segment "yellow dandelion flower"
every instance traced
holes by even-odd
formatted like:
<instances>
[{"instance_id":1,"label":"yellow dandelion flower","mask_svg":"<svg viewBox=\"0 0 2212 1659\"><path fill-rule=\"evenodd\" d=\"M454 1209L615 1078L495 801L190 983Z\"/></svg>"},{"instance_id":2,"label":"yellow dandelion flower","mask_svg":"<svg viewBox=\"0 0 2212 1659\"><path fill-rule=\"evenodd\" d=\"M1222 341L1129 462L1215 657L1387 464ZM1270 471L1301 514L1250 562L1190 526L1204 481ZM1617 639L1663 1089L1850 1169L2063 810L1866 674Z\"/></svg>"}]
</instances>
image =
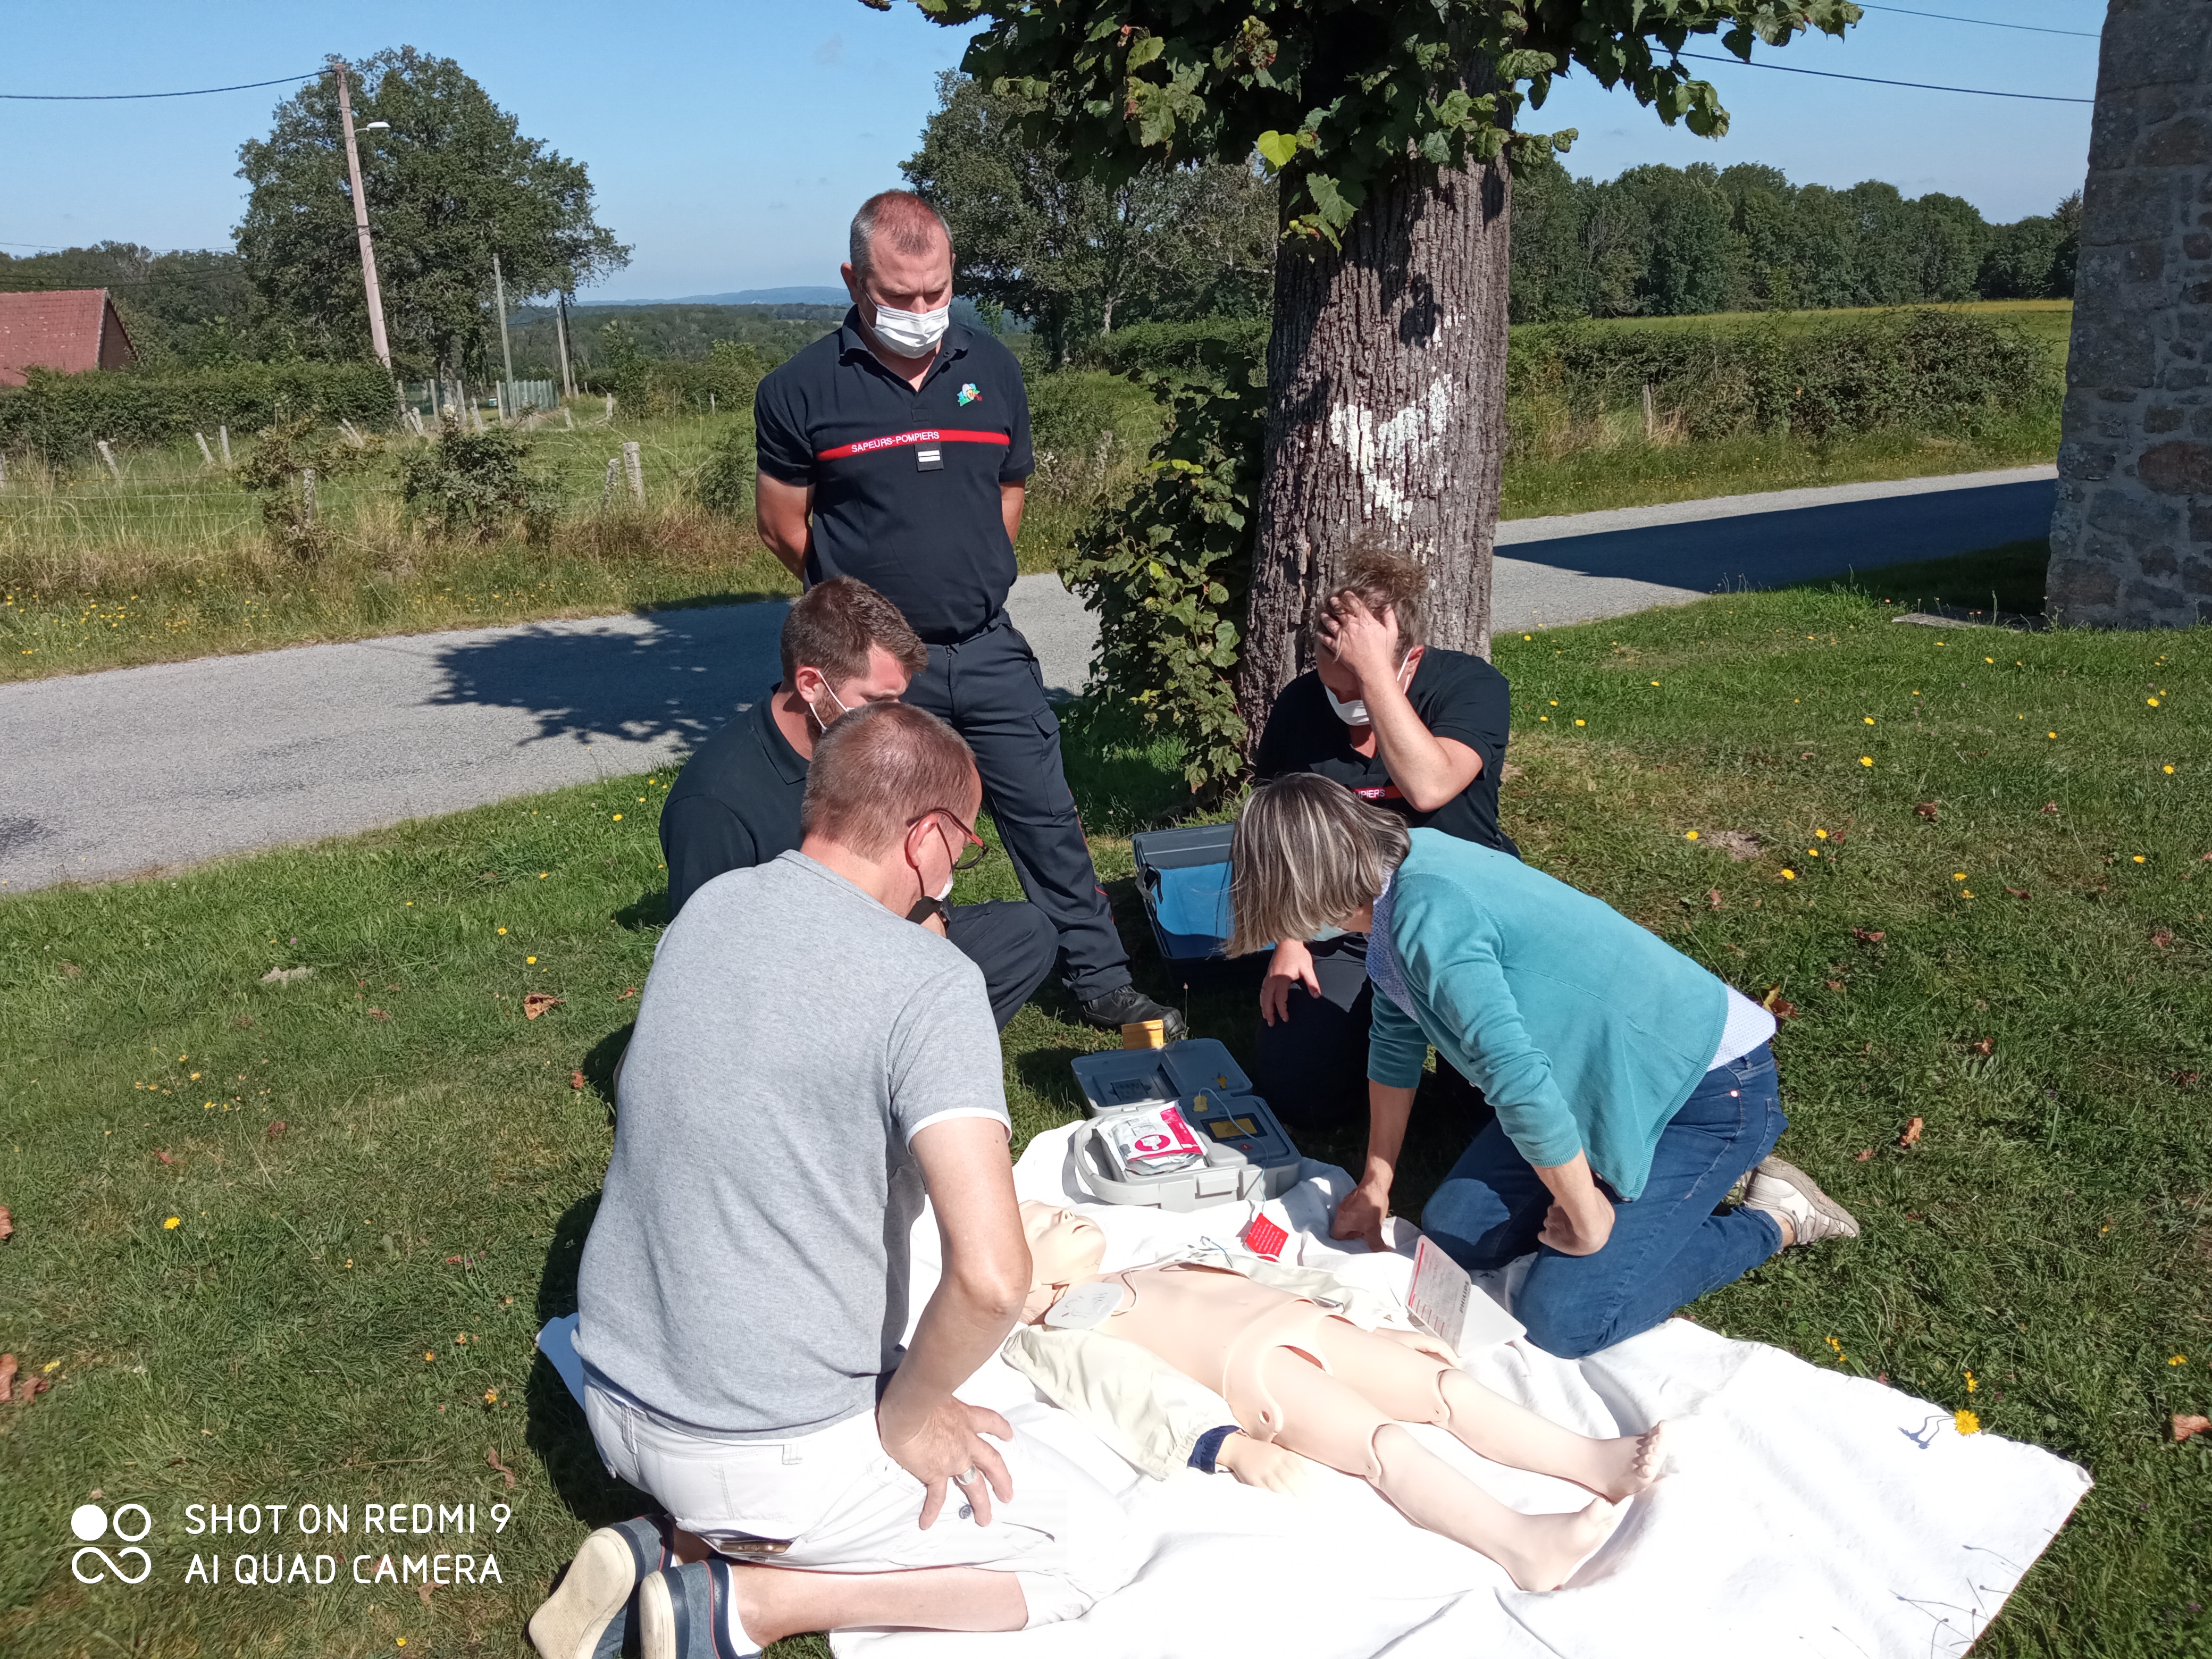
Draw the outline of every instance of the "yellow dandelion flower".
<instances>
[{"instance_id":1,"label":"yellow dandelion flower","mask_svg":"<svg viewBox=\"0 0 2212 1659\"><path fill-rule=\"evenodd\" d=\"M1791 869L1785 867L1780 871L1781 879L1794 881L1796 878L1796 872Z\"/></svg>"},{"instance_id":2,"label":"yellow dandelion flower","mask_svg":"<svg viewBox=\"0 0 2212 1659\"><path fill-rule=\"evenodd\" d=\"M1586 725L1584 719L1577 718L1574 721L1575 726L1579 727Z\"/></svg>"},{"instance_id":3,"label":"yellow dandelion flower","mask_svg":"<svg viewBox=\"0 0 2212 1659\"><path fill-rule=\"evenodd\" d=\"M500 935L506 935L509 930L504 927L499 927L495 932Z\"/></svg>"},{"instance_id":4,"label":"yellow dandelion flower","mask_svg":"<svg viewBox=\"0 0 2212 1659\"><path fill-rule=\"evenodd\" d=\"M1985 664L1994 664L1994 659L1990 657L1985 656L1984 660Z\"/></svg>"},{"instance_id":5,"label":"yellow dandelion flower","mask_svg":"<svg viewBox=\"0 0 2212 1659\"><path fill-rule=\"evenodd\" d=\"M1554 707L1559 706L1559 699L1549 700L1549 706Z\"/></svg>"},{"instance_id":6,"label":"yellow dandelion flower","mask_svg":"<svg viewBox=\"0 0 2212 1659\"><path fill-rule=\"evenodd\" d=\"M2047 731L2046 735L2047 738L2055 739L2058 735L2055 731Z\"/></svg>"},{"instance_id":7,"label":"yellow dandelion flower","mask_svg":"<svg viewBox=\"0 0 2212 1659\"><path fill-rule=\"evenodd\" d=\"M1964 881L1966 878L1966 872L1954 872L1952 878L1955 881Z\"/></svg>"},{"instance_id":8,"label":"yellow dandelion flower","mask_svg":"<svg viewBox=\"0 0 2212 1659\"><path fill-rule=\"evenodd\" d=\"M535 964L538 959L533 955L526 957L526 963L531 964Z\"/></svg>"},{"instance_id":9,"label":"yellow dandelion flower","mask_svg":"<svg viewBox=\"0 0 2212 1659\"><path fill-rule=\"evenodd\" d=\"M190 1074L190 1080L198 1080L202 1078L202 1073L198 1072L194 1072Z\"/></svg>"},{"instance_id":10,"label":"yellow dandelion flower","mask_svg":"<svg viewBox=\"0 0 2212 1659\"><path fill-rule=\"evenodd\" d=\"M2165 775L2171 775L2175 773L2175 767L2170 763L2165 765L2162 769Z\"/></svg>"},{"instance_id":11,"label":"yellow dandelion flower","mask_svg":"<svg viewBox=\"0 0 2212 1659\"><path fill-rule=\"evenodd\" d=\"M1972 1372L1969 1370L1963 1373L1965 1378L1966 1389L1971 1394L1978 1389L1978 1383Z\"/></svg>"},{"instance_id":12,"label":"yellow dandelion flower","mask_svg":"<svg viewBox=\"0 0 2212 1659\"><path fill-rule=\"evenodd\" d=\"M540 872L538 875L538 879L544 879L548 878L549 872Z\"/></svg>"},{"instance_id":13,"label":"yellow dandelion flower","mask_svg":"<svg viewBox=\"0 0 2212 1659\"><path fill-rule=\"evenodd\" d=\"M1961 1436L1972 1435L1979 1431L1981 1425L1978 1414L1970 1409L1961 1408L1954 1413L1954 1426Z\"/></svg>"},{"instance_id":14,"label":"yellow dandelion flower","mask_svg":"<svg viewBox=\"0 0 2212 1659\"><path fill-rule=\"evenodd\" d=\"M1861 756L1859 763L1863 767L1870 768L1874 765L1874 759L1869 756Z\"/></svg>"},{"instance_id":15,"label":"yellow dandelion flower","mask_svg":"<svg viewBox=\"0 0 2212 1659\"><path fill-rule=\"evenodd\" d=\"M2155 708L2160 706L2160 699L2155 696L2146 698L2147 706Z\"/></svg>"},{"instance_id":16,"label":"yellow dandelion flower","mask_svg":"<svg viewBox=\"0 0 2212 1659\"><path fill-rule=\"evenodd\" d=\"M487 1389L484 1393L483 1399L487 1404L496 1404L498 1400L498 1391L495 1389Z\"/></svg>"},{"instance_id":17,"label":"yellow dandelion flower","mask_svg":"<svg viewBox=\"0 0 2212 1659\"><path fill-rule=\"evenodd\" d=\"M2145 855L2137 854L2132 856L2132 861L2138 864L2142 864L2146 862Z\"/></svg>"},{"instance_id":18,"label":"yellow dandelion flower","mask_svg":"<svg viewBox=\"0 0 2212 1659\"><path fill-rule=\"evenodd\" d=\"M1974 896L1970 890L1961 888L1960 892L1960 897L1971 900Z\"/></svg>"},{"instance_id":19,"label":"yellow dandelion flower","mask_svg":"<svg viewBox=\"0 0 2212 1659\"><path fill-rule=\"evenodd\" d=\"M2185 1356L2178 1354L2170 1358L2167 1363L2172 1366L2179 1366L2187 1363Z\"/></svg>"},{"instance_id":20,"label":"yellow dandelion flower","mask_svg":"<svg viewBox=\"0 0 2212 1659\"><path fill-rule=\"evenodd\" d=\"M1863 722L1869 726L1875 725L1876 723L1874 717L1863 717Z\"/></svg>"},{"instance_id":21,"label":"yellow dandelion flower","mask_svg":"<svg viewBox=\"0 0 2212 1659\"><path fill-rule=\"evenodd\" d=\"M180 1224L180 1218L173 1215L166 1218L162 1224L165 1231L172 1231L177 1229Z\"/></svg>"},{"instance_id":22,"label":"yellow dandelion flower","mask_svg":"<svg viewBox=\"0 0 2212 1659\"><path fill-rule=\"evenodd\" d=\"M1829 839L1829 832L1823 829L1816 828L1814 833L1817 839L1825 840Z\"/></svg>"},{"instance_id":23,"label":"yellow dandelion flower","mask_svg":"<svg viewBox=\"0 0 2212 1659\"><path fill-rule=\"evenodd\" d=\"M1524 633L1522 636L1524 641L1532 641L1533 635Z\"/></svg>"},{"instance_id":24,"label":"yellow dandelion flower","mask_svg":"<svg viewBox=\"0 0 2212 1659\"><path fill-rule=\"evenodd\" d=\"M616 813L612 815L613 821L621 821L623 816L622 813Z\"/></svg>"},{"instance_id":25,"label":"yellow dandelion flower","mask_svg":"<svg viewBox=\"0 0 2212 1659\"><path fill-rule=\"evenodd\" d=\"M436 1357L434 1351L425 1350L423 1353L423 1360L427 1363L434 1362Z\"/></svg>"},{"instance_id":26,"label":"yellow dandelion flower","mask_svg":"<svg viewBox=\"0 0 2212 1659\"><path fill-rule=\"evenodd\" d=\"M1654 680L1649 683L1653 687L1660 687L1661 682Z\"/></svg>"}]
</instances>

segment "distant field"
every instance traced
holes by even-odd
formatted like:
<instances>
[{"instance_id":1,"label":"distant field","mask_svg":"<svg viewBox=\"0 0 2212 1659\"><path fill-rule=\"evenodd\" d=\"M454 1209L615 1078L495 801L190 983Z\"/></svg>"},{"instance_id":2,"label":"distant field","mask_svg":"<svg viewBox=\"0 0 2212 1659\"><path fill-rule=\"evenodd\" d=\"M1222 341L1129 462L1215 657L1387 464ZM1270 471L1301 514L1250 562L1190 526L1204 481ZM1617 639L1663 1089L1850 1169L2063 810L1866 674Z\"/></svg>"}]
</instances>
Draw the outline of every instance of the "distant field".
<instances>
[{"instance_id":1,"label":"distant field","mask_svg":"<svg viewBox=\"0 0 2212 1659\"><path fill-rule=\"evenodd\" d=\"M2016 324L2048 346L2062 362L2068 346L2073 308L2072 300L2022 300L1951 303L1911 307L2005 319ZM1785 313L1743 312L1678 316L1607 319L1596 326L1621 329L1690 329L1717 326L1753 325L1776 320L1786 330L1800 330L1832 320L1869 315L1881 309L1905 309L1908 307L1887 307L1796 311Z\"/></svg>"}]
</instances>

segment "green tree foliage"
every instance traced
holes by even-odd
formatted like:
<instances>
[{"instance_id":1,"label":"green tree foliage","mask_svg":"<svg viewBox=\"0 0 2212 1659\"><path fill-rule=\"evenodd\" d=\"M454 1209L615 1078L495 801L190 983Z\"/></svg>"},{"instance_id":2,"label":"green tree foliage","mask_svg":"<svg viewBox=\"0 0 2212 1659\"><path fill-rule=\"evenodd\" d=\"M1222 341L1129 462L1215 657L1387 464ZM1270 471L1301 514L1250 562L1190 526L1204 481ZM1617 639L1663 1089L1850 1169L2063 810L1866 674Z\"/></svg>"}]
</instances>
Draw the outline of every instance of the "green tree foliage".
<instances>
[{"instance_id":1,"label":"green tree foliage","mask_svg":"<svg viewBox=\"0 0 2212 1659\"><path fill-rule=\"evenodd\" d=\"M404 48L380 53L358 65L352 100L357 128L381 119L391 131L360 134L361 159L391 344L400 372L412 377L481 372L496 335L492 262L498 256L509 297L567 290L626 263L629 250L595 222L586 169L529 137L454 61ZM334 78L325 75L278 106L270 137L243 145L240 173L252 188L237 242L253 285L294 346L305 356L356 359L368 352L369 335Z\"/></svg>"},{"instance_id":2,"label":"green tree foliage","mask_svg":"<svg viewBox=\"0 0 2212 1659\"><path fill-rule=\"evenodd\" d=\"M268 347L257 331L255 299L240 258L232 252L181 250L159 254L142 245L112 240L17 258L0 252L0 292L107 288L142 364L149 368L202 367L263 356Z\"/></svg>"},{"instance_id":3,"label":"green tree foliage","mask_svg":"<svg viewBox=\"0 0 2212 1659\"><path fill-rule=\"evenodd\" d=\"M1170 424L1151 453L1143 481L1126 502L1105 502L1079 533L1066 580L1100 619L1091 678L1102 694L1134 714L1147 731L1181 739L1187 781L1194 793L1215 793L1241 772L1247 731L1228 678L1237 664L1250 578L1267 392L1249 344L1214 337L1198 345L1191 370L1141 370L1132 376L1168 404Z\"/></svg>"},{"instance_id":4,"label":"green tree foliage","mask_svg":"<svg viewBox=\"0 0 2212 1659\"><path fill-rule=\"evenodd\" d=\"M1084 339L1137 320L1179 321L1211 314L1249 315L1264 309L1271 290L1277 222L1276 190L1246 161L1188 165L1156 161L1109 183L1082 176L1060 146L1023 128L1034 103L1017 94L994 92L967 75L948 70L939 77L939 105L925 128L921 149L902 166L908 180L945 216L955 246L958 291L1031 322L1054 368Z\"/></svg>"},{"instance_id":5,"label":"green tree foliage","mask_svg":"<svg viewBox=\"0 0 2212 1659\"><path fill-rule=\"evenodd\" d=\"M1285 221L1291 233L1337 240L1376 181L1411 164L1455 165L1496 157L1512 137L1523 103L1541 108L1554 76L1579 66L1607 88L1624 87L1664 120L1709 137L1725 133L1729 119L1713 89L1673 56L1695 36L1717 36L1728 52L1747 61L1756 42L1778 47L1809 27L1839 37L1861 13L1847 0L1322 0L1244 7L1112 0L1043 9L1029 0L915 0L926 15L949 27L988 21L969 44L962 68L1029 106L1022 118L1035 137L1060 149L1086 177L1119 181L1158 160L1243 161L1256 149L1283 183ZM1521 134L1516 160L1553 149L1554 139ZM892 0L862 0L886 11Z\"/></svg>"},{"instance_id":6,"label":"green tree foliage","mask_svg":"<svg viewBox=\"0 0 2212 1659\"><path fill-rule=\"evenodd\" d=\"M1869 180L1844 190L1791 185L1778 168L1753 164L1634 167L1609 182L1575 179L1552 156L1527 161L1516 179L1511 252L1511 319L1547 323L1579 316L1679 315L1734 310L1875 307L2070 294L2077 205L2008 226L1990 227L1970 203L1940 192L1909 199L1889 184Z\"/></svg>"},{"instance_id":7,"label":"green tree foliage","mask_svg":"<svg viewBox=\"0 0 2212 1659\"><path fill-rule=\"evenodd\" d=\"M578 373L592 377L609 366L610 352L603 335L617 323L639 355L704 363L717 343L744 344L756 351L770 368L840 325L847 307L824 305L679 305L635 307L594 304L570 307L567 325L572 362ZM510 334L518 376L558 378L556 330L550 307L519 307L511 319Z\"/></svg>"},{"instance_id":8,"label":"green tree foliage","mask_svg":"<svg viewBox=\"0 0 2212 1659\"><path fill-rule=\"evenodd\" d=\"M531 542L547 539L557 503L554 482L530 462L530 443L521 434L499 426L475 432L450 417L442 422L436 440L403 453L399 470L400 494L409 513L442 536L488 541L520 518Z\"/></svg>"}]
</instances>

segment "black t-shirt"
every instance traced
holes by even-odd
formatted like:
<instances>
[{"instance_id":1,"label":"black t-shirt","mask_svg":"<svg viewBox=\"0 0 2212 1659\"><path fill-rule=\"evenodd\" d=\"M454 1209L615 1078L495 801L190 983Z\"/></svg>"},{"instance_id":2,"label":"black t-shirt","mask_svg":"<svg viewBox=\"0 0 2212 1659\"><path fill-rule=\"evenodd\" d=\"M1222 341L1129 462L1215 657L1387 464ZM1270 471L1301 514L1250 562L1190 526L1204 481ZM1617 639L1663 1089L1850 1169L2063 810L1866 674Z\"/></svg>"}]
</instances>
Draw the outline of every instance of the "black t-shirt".
<instances>
[{"instance_id":1,"label":"black t-shirt","mask_svg":"<svg viewBox=\"0 0 2212 1659\"><path fill-rule=\"evenodd\" d=\"M1271 711L1256 754L1256 772L1263 781L1293 772L1313 772L1340 783L1365 799L1400 812L1412 827L1426 827L1517 854L1517 848L1498 827L1498 780L1510 734L1510 684L1492 665L1473 654L1429 647L1425 653L1407 693L1413 710L1432 735L1463 742L1481 757L1481 768L1468 787L1432 813L1414 812L1390 779L1379 750L1372 757L1360 755L1350 745L1350 730L1331 708L1317 672L1310 671L1285 685Z\"/></svg>"},{"instance_id":2,"label":"black t-shirt","mask_svg":"<svg viewBox=\"0 0 2212 1659\"><path fill-rule=\"evenodd\" d=\"M769 862L801 844L801 809L808 767L774 722L770 708L773 689L711 738L689 759L664 804L659 832L668 870L670 915L672 920L696 890L721 873Z\"/></svg>"},{"instance_id":3,"label":"black t-shirt","mask_svg":"<svg viewBox=\"0 0 2212 1659\"><path fill-rule=\"evenodd\" d=\"M1001 512L1000 486L1024 481L1033 470L1029 411L1018 361L996 337L951 325L919 392L884 366L864 344L854 312L837 331L806 347L764 378L756 394L757 453L760 472L783 483L813 486L811 533L805 576L809 586L840 574L859 578L890 599L925 641L945 644L973 635L997 617L1018 570Z\"/></svg>"}]
</instances>

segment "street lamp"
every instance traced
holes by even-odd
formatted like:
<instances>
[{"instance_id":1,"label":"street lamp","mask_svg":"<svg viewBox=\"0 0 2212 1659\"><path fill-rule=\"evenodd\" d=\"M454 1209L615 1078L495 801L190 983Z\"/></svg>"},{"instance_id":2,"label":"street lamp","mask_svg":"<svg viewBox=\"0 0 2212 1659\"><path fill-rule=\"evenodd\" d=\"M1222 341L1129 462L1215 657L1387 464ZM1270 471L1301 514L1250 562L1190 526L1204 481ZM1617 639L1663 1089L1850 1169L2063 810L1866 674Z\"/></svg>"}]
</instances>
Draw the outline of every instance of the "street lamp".
<instances>
[{"instance_id":1,"label":"street lamp","mask_svg":"<svg viewBox=\"0 0 2212 1659\"><path fill-rule=\"evenodd\" d=\"M354 214L374 352L389 376L392 368L349 100L346 67L343 60L334 56L329 62L336 78L349 172ZM388 122L370 123L370 130L389 130Z\"/></svg>"}]
</instances>

